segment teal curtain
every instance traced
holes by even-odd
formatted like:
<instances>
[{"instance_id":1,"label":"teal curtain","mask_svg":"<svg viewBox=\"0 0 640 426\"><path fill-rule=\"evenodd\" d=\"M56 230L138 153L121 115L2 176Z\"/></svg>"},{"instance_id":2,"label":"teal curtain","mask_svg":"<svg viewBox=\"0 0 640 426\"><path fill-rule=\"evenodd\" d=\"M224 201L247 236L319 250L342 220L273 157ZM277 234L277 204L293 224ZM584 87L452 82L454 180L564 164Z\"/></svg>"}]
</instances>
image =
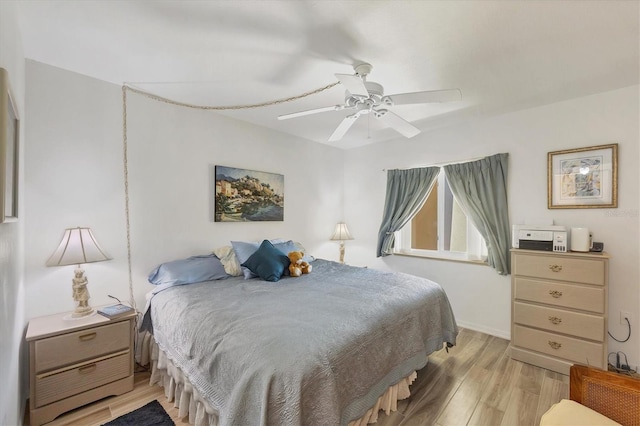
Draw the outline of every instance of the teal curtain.
<instances>
[{"instance_id":1,"label":"teal curtain","mask_svg":"<svg viewBox=\"0 0 640 426\"><path fill-rule=\"evenodd\" d=\"M510 239L507 194L508 153L501 153L475 161L444 166L445 174L452 192L458 202L485 240L488 253L488 264L494 268L500 275L506 275L510 273Z\"/></svg>"},{"instance_id":2,"label":"teal curtain","mask_svg":"<svg viewBox=\"0 0 640 426\"><path fill-rule=\"evenodd\" d=\"M427 167L404 170L388 170L387 175L387 183L385 204L382 221L379 232L377 247L377 257L390 255L395 238L394 233L399 230L415 216L425 202L432 187L440 171L440 167Z\"/></svg>"}]
</instances>

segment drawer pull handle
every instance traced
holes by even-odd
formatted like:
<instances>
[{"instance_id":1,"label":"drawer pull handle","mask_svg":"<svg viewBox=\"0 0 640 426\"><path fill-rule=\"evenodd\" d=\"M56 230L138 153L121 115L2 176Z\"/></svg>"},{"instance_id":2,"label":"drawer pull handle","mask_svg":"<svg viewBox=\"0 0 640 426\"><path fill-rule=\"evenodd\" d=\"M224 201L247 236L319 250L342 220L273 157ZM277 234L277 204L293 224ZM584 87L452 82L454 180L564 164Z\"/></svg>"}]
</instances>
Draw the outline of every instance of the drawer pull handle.
<instances>
[{"instance_id":1,"label":"drawer pull handle","mask_svg":"<svg viewBox=\"0 0 640 426\"><path fill-rule=\"evenodd\" d=\"M548 318L551 323L556 324L556 325L561 323L562 321L562 319L558 317L554 316L549 316Z\"/></svg>"},{"instance_id":2,"label":"drawer pull handle","mask_svg":"<svg viewBox=\"0 0 640 426\"><path fill-rule=\"evenodd\" d=\"M549 346L551 346L551 349L560 349L562 347L562 343L555 342L551 340L549 340Z\"/></svg>"},{"instance_id":3,"label":"drawer pull handle","mask_svg":"<svg viewBox=\"0 0 640 426\"><path fill-rule=\"evenodd\" d=\"M552 297L557 298L561 297L563 295L562 291L552 290L550 290L549 293Z\"/></svg>"},{"instance_id":4,"label":"drawer pull handle","mask_svg":"<svg viewBox=\"0 0 640 426\"><path fill-rule=\"evenodd\" d=\"M79 336L79 340L83 341L87 341L91 340L95 338L97 334L96 332L95 332Z\"/></svg>"},{"instance_id":5,"label":"drawer pull handle","mask_svg":"<svg viewBox=\"0 0 640 426\"><path fill-rule=\"evenodd\" d=\"M78 372L81 374L85 374L91 372L95 370L97 365L95 363L93 364L88 365L78 368Z\"/></svg>"},{"instance_id":6,"label":"drawer pull handle","mask_svg":"<svg viewBox=\"0 0 640 426\"><path fill-rule=\"evenodd\" d=\"M553 265L549 265L549 269L554 272L558 272L562 271L562 265L559 265L555 264Z\"/></svg>"},{"instance_id":7,"label":"drawer pull handle","mask_svg":"<svg viewBox=\"0 0 640 426\"><path fill-rule=\"evenodd\" d=\"M561 348L562 346L562 344L558 342L552 341L548 341L548 343L551 348L556 350Z\"/></svg>"}]
</instances>

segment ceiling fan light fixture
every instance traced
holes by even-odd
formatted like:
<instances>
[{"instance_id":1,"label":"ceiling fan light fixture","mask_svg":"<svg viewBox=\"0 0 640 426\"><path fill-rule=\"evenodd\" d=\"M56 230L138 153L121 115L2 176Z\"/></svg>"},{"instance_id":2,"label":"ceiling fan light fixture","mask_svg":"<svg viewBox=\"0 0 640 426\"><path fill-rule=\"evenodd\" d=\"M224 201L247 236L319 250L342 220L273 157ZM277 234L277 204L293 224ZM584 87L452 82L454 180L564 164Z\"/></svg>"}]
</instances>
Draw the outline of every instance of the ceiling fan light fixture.
<instances>
[{"instance_id":1,"label":"ceiling fan light fixture","mask_svg":"<svg viewBox=\"0 0 640 426\"><path fill-rule=\"evenodd\" d=\"M450 102L461 100L461 93L459 89L412 92L384 96L384 88L380 83L366 81L366 76L372 71L372 66L366 62L354 65L355 74L335 74L336 77L345 88L345 95L344 104L333 107L328 107L294 113L278 117L280 119L292 118L297 116L313 114L326 111L348 109L355 109L356 112L344 118L329 138L329 142L339 141L362 114L372 114L386 125L408 138L412 137L420 133L419 129L395 113L387 109L396 105Z\"/></svg>"}]
</instances>

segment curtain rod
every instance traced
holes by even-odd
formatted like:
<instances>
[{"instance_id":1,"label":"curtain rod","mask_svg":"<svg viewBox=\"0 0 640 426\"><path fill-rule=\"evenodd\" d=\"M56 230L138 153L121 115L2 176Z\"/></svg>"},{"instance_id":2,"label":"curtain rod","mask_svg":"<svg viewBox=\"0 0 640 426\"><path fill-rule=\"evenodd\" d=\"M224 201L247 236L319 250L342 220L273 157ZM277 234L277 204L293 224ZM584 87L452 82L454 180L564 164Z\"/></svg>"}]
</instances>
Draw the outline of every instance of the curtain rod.
<instances>
[{"instance_id":1,"label":"curtain rod","mask_svg":"<svg viewBox=\"0 0 640 426\"><path fill-rule=\"evenodd\" d=\"M413 168L434 167L440 167L455 164L465 163L475 161L486 158L488 156L481 156L483 157L479 157L466 160L438 163L428 165L418 166L407 168L409 169ZM392 169L387 169L383 168L382 171L385 172ZM406 169L401 169L404 170L408 170Z\"/></svg>"}]
</instances>

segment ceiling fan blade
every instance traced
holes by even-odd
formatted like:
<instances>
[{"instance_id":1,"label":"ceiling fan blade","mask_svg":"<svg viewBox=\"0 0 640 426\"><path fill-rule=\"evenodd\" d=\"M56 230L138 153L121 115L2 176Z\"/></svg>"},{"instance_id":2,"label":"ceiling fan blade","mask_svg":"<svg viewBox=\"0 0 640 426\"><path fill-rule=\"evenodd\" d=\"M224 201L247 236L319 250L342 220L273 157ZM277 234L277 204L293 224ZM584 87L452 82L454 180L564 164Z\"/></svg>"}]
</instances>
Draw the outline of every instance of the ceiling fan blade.
<instances>
[{"instance_id":1,"label":"ceiling fan blade","mask_svg":"<svg viewBox=\"0 0 640 426\"><path fill-rule=\"evenodd\" d=\"M330 106L324 107L292 113L278 116L278 120L283 120L302 116L314 114L323 112L332 111L339 111L348 107L344 105L336 105L334 106Z\"/></svg>"},{"instance_id":2,"label":"ceiling fan blade","mask_svg":"<svg viewBox=\"0 0 640 426\"><path fill-rule=\"evenodd\" d=\"M343 120L335 130L328 140L330 142L337 141L341 139L355 122L360 115L359 113L355 113L344 118Z\"/></svg>"},{"instance_id":3,"label":"ceiling fan blade","mask_svg":"<svg viewBox=\"0 0 640 426\"><path fill-rule=\"evenodd\" d=\"M410 138L422 132L416 127L396 114L390 111L386 110L380 110L376 112L376 117L382 121L385 124L394 129L400 133L405 137Z\"/></svg>"},{"instance_id":4,"label":"ceiling fan blade","mask_svg":"<svg viewBox=\"0 0 640 426\"><path fill-rule=\"evenodd\" d=\"M353 95L358 96L369 97L369 93L364 84L362 78L356 75L344 74L335 74L336 77L346 89Z\"/></svg>"},{"instance_id":5,"label":"ceiling fan blade","mask_svg":"<svg viewBox=\"0 0 640 426\"><path fill-rule=\"evenodd\" d=\"M391 100L392 105L414 104L425 103L438 103L460 101L462 98L460 89L452 89L448 90L425 91L391 95L384 97Z\"/></svg>"}]
</instances>

